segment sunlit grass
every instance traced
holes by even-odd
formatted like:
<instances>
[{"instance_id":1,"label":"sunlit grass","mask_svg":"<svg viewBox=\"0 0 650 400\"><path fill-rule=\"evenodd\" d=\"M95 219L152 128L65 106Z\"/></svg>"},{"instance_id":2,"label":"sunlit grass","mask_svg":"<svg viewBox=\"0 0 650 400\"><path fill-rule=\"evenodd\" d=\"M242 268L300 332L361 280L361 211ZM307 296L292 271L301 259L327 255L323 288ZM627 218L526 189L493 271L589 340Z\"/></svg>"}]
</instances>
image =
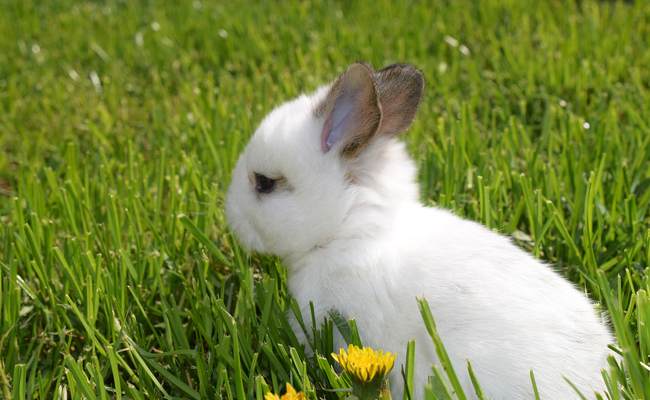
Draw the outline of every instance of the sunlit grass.
<instances>
[{"instance_id":1,"label":"sunlit grass","mask_svg":"<svg viewBox=\"0 0 650 400\"><path fill-rule=\"evenodd\" d=\"M609 379L613 398L630 399L650 398L648 371L650 304L650 208L650 2L488 0L480 2L329 2L325 1L248 3L193 1L165 2L0 1L0 398L191 398L262 399L268 390L281 394L287 382L310 398L338 398L351 383L335 374L331 336L345 321L333 320L311 336L316 358L309 359L289 327L285 313L292 310L285 271L277 260L240 250L227 229L223 211L225 193L236 158L259 121L272 107L335 77L354 61L366 60L378 68L400 60L422 68L428 85L419 114L405 139L419 166L423 199L514 237L518 244L546 261L607 306L622 351L626 369L615 368ZM453 379L439 369L426 396L448 397ZM358 342L354 325L348 332L352 342ZM321 327L303 326L310 333ZM454 366L458 374L468 366Z\"/></svg>"}]
</instances>

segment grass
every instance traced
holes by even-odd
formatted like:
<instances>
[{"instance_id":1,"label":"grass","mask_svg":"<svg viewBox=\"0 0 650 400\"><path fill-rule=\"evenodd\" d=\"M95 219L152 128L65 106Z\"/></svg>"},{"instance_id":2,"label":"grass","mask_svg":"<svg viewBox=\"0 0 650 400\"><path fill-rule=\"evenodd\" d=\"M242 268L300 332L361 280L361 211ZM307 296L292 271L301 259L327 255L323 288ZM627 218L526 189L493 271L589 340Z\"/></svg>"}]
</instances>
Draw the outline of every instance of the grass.
<instances>
[{"instance_id":1,"label":"grass","mask_svg":"<svg viewBox=\"0 0 650 400\"><path fill-rule=\"evenodd\" d=\"M377 68L402 60L422 68L428 84L418 118L405 139L419 166L423 200L505 233L536 256L553 263L560 272L607 306L625 362L607 375L612 399L650 399L649 357L650 351L650 209L650 2L512 0L407 2L229 2L59 1L9 0L0 2L0 394L5 399L210 398L262 399L266 390L281 391L286 381L314 398L338 399L341 393L328 390L349 384L333 373L331 334L342 321L328 321L315 335L312 344L320 356L310 361L288 327L285 310L292 310L286 272L277 259L244 252L229 233L223 211L225 193L236 158L260 120L276 104L333 79L352 62L366 59ZM426 398L450 398L454 372L437 369Z\"/></svg>"}]
</instances>

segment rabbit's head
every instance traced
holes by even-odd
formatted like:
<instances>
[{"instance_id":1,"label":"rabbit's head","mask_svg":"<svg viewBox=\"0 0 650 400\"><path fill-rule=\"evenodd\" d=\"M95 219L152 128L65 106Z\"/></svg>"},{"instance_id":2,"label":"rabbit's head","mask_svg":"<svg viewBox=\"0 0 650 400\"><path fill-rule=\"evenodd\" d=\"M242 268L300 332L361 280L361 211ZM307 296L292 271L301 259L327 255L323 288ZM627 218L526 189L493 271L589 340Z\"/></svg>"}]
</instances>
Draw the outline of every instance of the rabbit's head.
<instances>
[{"instance_id":1,"label":"rabbit's head","mask_svg":"<svg viewBox=\"0 0 650 400\"><path fill-rule=\"evenodd\" d=\"M363 234L358 230L370 229L374 219L379 218L404 201L417 201L418 191L414 181L415 169L402 144L394 137L404 132L413 121L422 96L425 81L420 71L410 65L396 64L376 72L367 64L357 63L352 65L330 85L322 87L312 96L303 95L273 110L262 122L236 164L226 203L227 219L234 232L249 249L285 257L303 254L349 234Z\"/></svg>"}]
</instances>

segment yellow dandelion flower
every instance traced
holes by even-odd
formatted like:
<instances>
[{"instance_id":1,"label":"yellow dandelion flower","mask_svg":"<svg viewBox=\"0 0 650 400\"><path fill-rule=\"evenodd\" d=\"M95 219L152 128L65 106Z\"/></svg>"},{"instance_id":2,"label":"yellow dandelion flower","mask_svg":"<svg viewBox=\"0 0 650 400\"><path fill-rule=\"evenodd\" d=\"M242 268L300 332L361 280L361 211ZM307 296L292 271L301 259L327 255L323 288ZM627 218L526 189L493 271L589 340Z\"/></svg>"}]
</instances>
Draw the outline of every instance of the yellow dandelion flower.
<instances>
[{"instance_id":1,"label":"yellow dandelion flower","mask_svg":"<svg viewBox=\"0 0 650 400\"><path fill-rule=\"evenodd\" d=\"M286 393L281 397L276 394L270 393L272 392L267 392L265 396L265 400L307 400L307 399L303 392L297 392L288 382L286 385Z\"/></svg>"},{"instance_id":2,"label":"yellow dandelion flower","mask_svg":"<svg viewBox=\"0 0 650 400\"><path fill-rule=\"evenodd\" d=\"M347 354L342 348L338 354L332 353L333 357L350 376L357 379L362 382L370 382L376 379L383 379L393 367L396 356L388 352L385 355L382 350L376 351L368 347L362 349L351 344L348 348Z\"/></svg>"}]
</instances>

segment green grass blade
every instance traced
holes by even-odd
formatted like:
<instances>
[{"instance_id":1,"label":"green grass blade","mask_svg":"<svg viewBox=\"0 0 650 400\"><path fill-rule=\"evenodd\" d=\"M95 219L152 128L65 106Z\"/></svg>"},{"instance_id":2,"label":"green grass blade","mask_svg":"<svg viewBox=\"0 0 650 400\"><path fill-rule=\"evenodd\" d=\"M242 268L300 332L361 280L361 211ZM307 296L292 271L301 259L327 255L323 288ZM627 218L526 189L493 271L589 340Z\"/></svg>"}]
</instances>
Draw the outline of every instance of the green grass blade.
<instances>
[{"instance_id":1,"label":"green grass blade","mask_svg":"<svg viewBox=\"0 0 650 400\"><path fill-rule=\"evenodd\" d=\"M190 231L192 235L210 251L222 264L229 266L230 262L216 246L216 245L206 237L186 215L180 215L179 219L185 228Z\"/></svg>"},{"instance_id":2,"label":"green grass blade","mask_svg":"<svg viewBox=\"0 0 650 400\"><path fill-rule=\"evenodd\" d=\"M436 326L427 301L423 298L417 300L425 325L433 342L437 354L456 396L460 400L466 400L466 397L454 369L450 359L445 349L441 339L437 331ZM436 374L440 382L444 382L444 379L441 374Z\"/></svg>"},{"instance_id":3,"label":"green grass blade","mask_svg":"<svg viewBox=\"0 0 650 400\"><path fill-rule=\"evenodd\" d=\"M402 372L404 380L404 388L403 400L413 400L414 387L415 357L415 340L408 341L406 352L406 358L405 367Z\"/></svg>"}]
</instances>

